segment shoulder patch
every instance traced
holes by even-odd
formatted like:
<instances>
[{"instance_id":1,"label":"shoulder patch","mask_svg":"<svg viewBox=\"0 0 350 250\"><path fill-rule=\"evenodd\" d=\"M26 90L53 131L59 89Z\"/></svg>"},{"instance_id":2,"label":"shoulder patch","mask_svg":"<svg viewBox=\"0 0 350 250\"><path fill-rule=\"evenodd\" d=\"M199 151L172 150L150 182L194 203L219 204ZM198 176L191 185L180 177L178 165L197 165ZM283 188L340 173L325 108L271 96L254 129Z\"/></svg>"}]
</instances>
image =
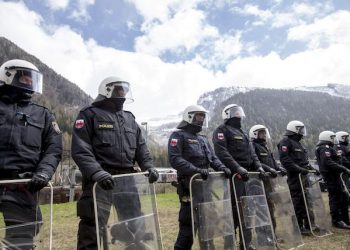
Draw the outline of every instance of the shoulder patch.
<instances>
[{"instance_id":1,"label":"shoulder patch","mask_svg":"<svg viewBox=\"0 0 350 250\"><path fill-rule=\"evenodd\" d=\"M325 155L326 157L330 157L331 155L332 154L328 151L325 151Z\"/></svg>"},{"instance_id":2,"label":"shoulder patch","mask_svg":"<svg viewBox=\"0 0 350 250\"><path fill-rule=\"evenodd\" d=\"M173 138L173 139L170 140L170 146L174 147L177 146L178 139Z\"/></svg>"},{"instance_id":3,"label":"shoulder patch","mask_svg":"<svg viewBox=\"0 0 350 250\"><path fill-rule=\"evenodd\" d=\"M60 128L59 127L56 121L53 121L52 124L53 129L54 129L57 134L61 134Z\"/></svg>"},{"instance_id":4,"label":"shoulder patch","mask_svg":"<svg viewBox=\"0 0 350 250\"><path fill-rule=\"evenodd\" d=\"M224 140L225 136L224 138L224 133L217 133L217 138L220 140Z\"/></svg>"},{"instance_id":5,"label":"shoulder patch","mask_svg":"<svg viewBox=\"0 0 350 250\"><path fill-rule=\"evenodd\" d=\"M287 146L282 146L281 148L282 152L287 152L288 150Z\"/></svg>"},{"instance_id":6,"label":"shoulder patch","mask_svg":"<svg viewBox=\"0 0 350 250\"><path fill-rule=\"evenodd\" d=\"M84 127L85 123L86 122L82 119L79 119L75 121L75 127L76 129L80 129L80 128Z\"/></svg>"}]
</instances>

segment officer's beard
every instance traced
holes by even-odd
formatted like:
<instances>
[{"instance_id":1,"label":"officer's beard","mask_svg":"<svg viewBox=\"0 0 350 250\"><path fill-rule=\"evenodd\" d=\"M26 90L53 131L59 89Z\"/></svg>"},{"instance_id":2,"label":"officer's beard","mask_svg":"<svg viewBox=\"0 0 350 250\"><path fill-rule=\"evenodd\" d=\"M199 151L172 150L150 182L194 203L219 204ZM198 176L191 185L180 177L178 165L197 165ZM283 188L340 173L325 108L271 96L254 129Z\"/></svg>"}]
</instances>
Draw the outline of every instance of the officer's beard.
<instances>
[{"instance_id":1,"label":"officer's beard","mask_svg":"<svg viewBox=\"0 0 350 250\"><path fill-rule=\"evenodd\" d=\"M182 128L184 130L189 133L194 134L194 135L202 131L202 126L195 125L191 124L188 124Z\"/></svg>"},{"instance_id":2,"label":"officer's beard","mask_svg":"<svg viewBox=\"0 0 350 250\"><path fill-rule=\"evenodd\" d=\"M103 100L98 102L94 103L94 105L111 111L113 112L117 112L123 110L123 105L126 99L124 98L107 98Z\"/></svg>"},{"instance_id":3,"label":"officer's beard","mask_svg":"<svg viewBox=\"0 0 350 250\"><path fill-rule=\"evenodd\" d=\"M0 96L8 99L13 102L19 102L26 103L31 101L32 95L33 92L29 91L27 92L22 89L7 85L5 85L0 88Z\"/></svg>"},{"instance_id":4,"label":"officer's beard","mask_svg":"<svg viewBox=\"0 0 350 250\"><path fill-rule=\"evenodd\" d=\"M241 129L241 118L235 117L228 119L226 123L228 125L235 128L240 129Z\"/></svg>"}]
</instances>

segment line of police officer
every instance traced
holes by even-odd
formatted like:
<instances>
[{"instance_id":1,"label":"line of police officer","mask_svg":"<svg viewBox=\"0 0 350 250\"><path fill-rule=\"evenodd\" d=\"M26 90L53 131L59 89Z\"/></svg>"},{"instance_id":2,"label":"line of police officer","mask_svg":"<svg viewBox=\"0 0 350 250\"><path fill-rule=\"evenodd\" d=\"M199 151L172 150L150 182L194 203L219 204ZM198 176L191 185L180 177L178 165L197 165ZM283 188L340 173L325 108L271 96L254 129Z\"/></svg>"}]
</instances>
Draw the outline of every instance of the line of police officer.
<instances>
[{"instance_id":1,"label":"line of police officer","mask_svg":"<svg viewBox=\"0 0 350 250\"><path fill-rule=\"evenodd\" d=\"M245 115L243 110L239 105L231 104L224 108L222 113L223 123L213 133L214 150L205 136L199 134L208 118L207 111L198 105L188 107L183 114L183 120L178 126L178 131L173 132L169 139L169 162L177 170L179 179L178 191L181 204L179 215L180 230L174 249L190 249L192 244L191 219L188 186L189 177L198 172L204 179L208 178L210 167L218 171L223 171L228 179L236 172L244 182L249 179L248 171L259 172L262 178L266 178L268 171L273 178L279 172L287 175L300 228L307 229L305 218L305 208L301 202L300 183L295 179L298 173L304 174L313 169L307 160L307 152L299 142L306 133L305 126L301 122L293 121L288 124L286 136L278 145L282 167L278 166L266 145L268 130L264 126L253 129L250 137L241 129L241 122ZM54 117L45 107L31 103L33 92L42 93L42 75L34 65L24 60L11 60L4 63L0 68L0 180L9 179L32 178L28 184L11 188L1 186L0 207L6 226L14 226L41 216L40 210L35 209L37 202L22 196L23 188L33 195L46 186L54 173L61 158L62 148L62 136ZM99 94L91 105L81 110L73 126L72 156L83 174L83 194L77 205L77 213L80 218L77 249L97 249L92 194L92 186L95 181L105 190L113 189L115 184L112 175L148 171L149 181L154 183L158 178L158 173L154 166L144 139L132 113L123 110L123 103L133 101L129 83L117 77L108 77L102 81L99 87ZM333 150L334 136L325 137L321 137L316 152L321 172L326 180L329 190L331 211L334 225L343 228L349 228L349 222L340 206L346 204L344 197L339 198L339 180L329 174L335 170L349 173L349 165L348 134L339 146L342 153L341 157ZM6 231L5 237L8 244L21 244L23 249L31 249L37 229L27 228L24 233L20 228L12 227ZM115 207L121 217L127 218L134 215L128 211L124 211L122 204L109 204ZM139 211L139 203L136 203L133 210ZM248 249L254 249L254 245L249 245Z\"/></svg>"}]
</instances>

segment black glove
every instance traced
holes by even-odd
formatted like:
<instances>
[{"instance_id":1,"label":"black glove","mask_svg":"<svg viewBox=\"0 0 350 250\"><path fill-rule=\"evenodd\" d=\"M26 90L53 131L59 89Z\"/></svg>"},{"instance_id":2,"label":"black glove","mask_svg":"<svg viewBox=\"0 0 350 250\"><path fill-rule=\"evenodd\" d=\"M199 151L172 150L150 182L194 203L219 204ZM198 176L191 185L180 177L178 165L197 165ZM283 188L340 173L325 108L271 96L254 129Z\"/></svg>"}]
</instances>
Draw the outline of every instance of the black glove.
<instances>
[{"instance_id":1,"label":"black glove","mask_svg":"<svg viewBox=\"0 0 350 250\"><path fill-rule=\"evenodd\" d=\"M283 176L287 175L287 170L285 168L281 167L279 167L279 169L281 176Z\"/></svg>"},{"instance_id":2,"label":"black glove","mask_svg":"<svg viewBox=\"0 0 350 250\"><path fill-rule=\"evenodd\" d=\"M309 174L309 170L305 169L301 169L303 170L300 170L300 172L302 175L306 175Z\"/></svg>"},{"instance_id":3,"label":"black glove","mask_svg":"<svg viewBox=\"0 0 350 250\"><path fill-rule=\"evenodd\" d=\"M102 189L107 190L111 190L113 189L115 184L111 174L103 170L101 170L92 175L92 180L98 183Z\"/></svg>"},{"instance_id":4,"label":"black glove","mask_svg":"<svg viewBox=\"0 0 350 250\"><path fill-rule=\"evenodd\" d=\"M50 179L48 175L45 173L34 173L31 180L29 181L28 185L28 189L31 191L35 192L40 190L46 186L47 186L48 183Z\"/></svg>"},{"instance_id":5,"label":"black glove","mask_svg":"<svg viewBox=\"0 0 350 250\"><path fill-rule=\"evenodd\" d=\"M207 180L209 175L209 170L207 169L200 169L199 172L203 180Z\"/></svg>"},{"instance_id":6,"label":"black glove","mask_svg":"<svg viewBox=\"0 0 350 250\"><path fill-rule=\"evenodd\" d=\"M269 177L268 173L264 171L265 170L261 167L260 166L257 170L259 173L259 175L261 179L265 179Z\"/></svg>"},{"instance_id":7,"label":"black glove","mask_svg":"<svg viewBox=\"0 0 350 250\"><path fill-rule=\"evenodd\" d=\"M231 178L232 177L232 173L230 169L228 168L223 168L223 170L221 171L223 171L226 178Z\"/></svg>"},{"instance_id":8,"label":"black glove","mask_svg":"<svg viewBox=\"0 0 350 250\"><path fill-rule=\"evenodd\" d=\"M269 172L270 174L272 178L273 178L277 177L278 173L275 169L271 168L270 167Z\"/></svg>"},{"instance_id":9,"label":"black glove","mask_svg":"<svg viewBox=\"0 0 350 250\"><path fill-rule=\"evenodd\" d=\"M249 176L248 171L244 168L242 167L238 167L237 170L237 174L239 174L244 182L245 182L249 180Z\"/></svg>"},{"instance_id":10,"label":"black glove","mask_svg":"<svg viewBox=\"0 0 350 250\"><path fill-rule=\"evenodd\" d=\"M149 183L153 183L157 181L159 177L159 174L157 170L155 169L157 168L152 167L148 169L149 175L148 174Z\"/></svg>"}]
</instances>

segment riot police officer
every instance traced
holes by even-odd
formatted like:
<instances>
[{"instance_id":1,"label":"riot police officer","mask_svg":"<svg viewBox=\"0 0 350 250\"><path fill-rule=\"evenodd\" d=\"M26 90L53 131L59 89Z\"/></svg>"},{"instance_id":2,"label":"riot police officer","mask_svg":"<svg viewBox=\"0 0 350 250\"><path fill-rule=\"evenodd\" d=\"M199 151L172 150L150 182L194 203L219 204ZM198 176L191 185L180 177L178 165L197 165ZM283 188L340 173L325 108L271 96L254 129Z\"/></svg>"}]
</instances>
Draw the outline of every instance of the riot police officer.
<instances>
[{"instance_id":1,"label":"riot police officer","mask_svg":"<svg viewBox=\"0 0 350 250\"><path fill-rule=\"evenodd\" d=\"M341 164L341 155L338 155L334 147L337 141L336 134L331 131L324 131L319 134L319 141L317 145L315 153L320 169L320 171L325 180L329 196L329 202L330 210L332 221L333 226L344 229L350 229L349 219L348 204L348 198L346 194L343 190L343 187L340 178L340 173L350 174L350 170L345 167Z\"/></svg>"},{"instance_id":2,"label":"riot police officer","mask_svg":"<svg viewBox=\"0 0 350 250\"><path fill-rule=\"evenodd\" d=\"M230 104L223 109L222 116L224 123L217 127L213 134L213 141L215 153L222 162L234 173L238 173L243 182L249 180L248 171L259 172L265 176L266 174L258 158L255 153L253 146L247 134L242 130L241 125L242 120L245 116L244 110L238 104ZM235 220L233 221L238 222L237 211L236 204L233 204ZM244 234L250 243L251 232L247 230ZM250 249L256 249L251 243L247 248ZM235 223L236 229L239 223ZM234 202L234 197L232 197L232 201ZM241 243L241 249L243 246L241 241Z\"/></svg>"},{"instance_id":3,"label":"riot police officer","mask_svg":"<svg viewBox=\"0 0 350 250\"><path fill-rule=\"evenodd\" d=\"M190 177L197 173L201 174L202 178L206 180L209 174L209 167L210 167L218 171L223 171L227 177L231 177L231 171L223 165L214 153L209 143L207 138L203 135L198 134L201 130L207 118L207 111L202 107L197 105L193 105L185 108L183 115L183 119L177 127L179 130L172 133L169 139L168 150L169 160L172 167L177 170L178 178L178 183L177 190L181 205L179 213L179 231L174 249L191 249L193 241L191 218L191 209L189 187Z\"/></svg>"},{"instance_id":4,"label":"riot police officer","mask_svg":"<svg viewBox=\"0 0 350 250\"><path fill-rule=\"evenodd\" d=\"M319 174L318 170L314 169L309 163L307 151L300 142L303 137L306 136L306 130L305 126L302 122L294 120L289 122L286 129L285 135L278 145L279 154L281 163L283 167L287 170L287 174L288 178L287 180L291 195L297 219L300 229L302 234L310 234L310 226L307 219L307 214L302 192L302 189L299 178L299 174L306 175L312 170Z\"/></svg>"},{"instance_id":5,"label":"riot police officer","mask_svg":"<svg viewBox=\"0 0 350 250\"><path fill-rule=\"evenodd\" d=\"M48 184L56 169L61 158L62 148L62 139L60 131L53 115L46 108L31 102L32 95L35 93L42 93L42 75L37 68L29 61L15 59L5 62L0 68L0 180L28 178L29 176L32 180L26 185L0 186L0 211L4 217L4 221L7 227L5 238L9 248L33 249L33 238L38 231L34 222L41 220L41 212L37 208L36 193Z\"/></svg>"},{"instance_id":6,"label":"riot police officer","mask_svg":"<svg viewBox=\"0 0 350 250\"><path fill-rule=\"evenodd\" d=\"M337 153L341 154L342 165L349 169L350 169L350 158L349 139L349 133L348 133L344 131L338 131L340 132L336 132L336 136L339 143L339 144L336 145L337 149ZM350 189L350 179L349 181L350 176L345 173L343 173L343 180L349 191Z\"/></svg>"},{"instance_id":7,"label":"riot police officer","mask_svg":"<svg viewBox=\"0 0 350 250\"><path fill-rule=\"evenodd\" d=\"M131 112L123 110L123 103L133 102L129 83L117 77L113 76L104 79L100 84L97 97L90 106L83 108L80 112L75 122L73 130L72 147L72 156L83 175L82 195L77 204L77 213L80 218L78 234L78 245L77 249L97 249L97 243L95 223L93 208L92 189L94 183L97 182L104 190L112 190L115 184L112 175L125 174L148 170L149 174L149 182L155 182L158 178L158 173L154 166L148 149L134 116ZM131 208L126 211L122 209L122 204L116 203L114 205L118 211L118 215L126 218L136 211L140 212L140 207L136 204ZM136 161L139 166L134 166Z\"/></svg>"}]
</instances>

